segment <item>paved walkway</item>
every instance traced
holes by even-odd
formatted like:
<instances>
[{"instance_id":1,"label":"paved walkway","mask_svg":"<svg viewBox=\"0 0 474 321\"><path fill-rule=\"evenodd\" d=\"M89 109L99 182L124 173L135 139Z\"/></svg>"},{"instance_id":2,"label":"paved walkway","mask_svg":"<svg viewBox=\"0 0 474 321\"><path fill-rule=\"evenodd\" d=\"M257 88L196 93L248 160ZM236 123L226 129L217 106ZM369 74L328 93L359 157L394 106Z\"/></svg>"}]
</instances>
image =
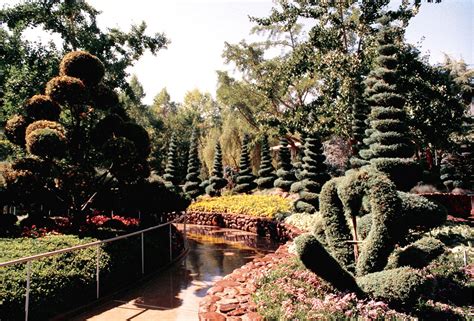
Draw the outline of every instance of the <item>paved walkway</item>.
<instances>
[{"instance_id":1,"label":"paved walkway","mask_svg":"<svg viewBox=\"0 0 474 321\"><path fill-rule=\"evenodd\" d=\"M144 320L148 321L155 320L161 321L172 320L181 320L186 321L198 320L198 314L199 302L205 295L214 282L255 258L262 256L273 249L258 251L241 245L237 247L223 243L216 243L209 235L221 237L223 230L213 228L206 238L190 239L189 244L190 250L186 258L181 262L163 272L137 287L122 294L115 299L78 316L70 320L75 321L83 320L100 321ZM226 229L224 234L234 240L241 236L247 240L253 237L257 238L254 234L250 233ZM202 227L196 227L194 232L202 233ZM191 226L190 231L193 235L193 227Z\"/></svg>"}]
</instances>

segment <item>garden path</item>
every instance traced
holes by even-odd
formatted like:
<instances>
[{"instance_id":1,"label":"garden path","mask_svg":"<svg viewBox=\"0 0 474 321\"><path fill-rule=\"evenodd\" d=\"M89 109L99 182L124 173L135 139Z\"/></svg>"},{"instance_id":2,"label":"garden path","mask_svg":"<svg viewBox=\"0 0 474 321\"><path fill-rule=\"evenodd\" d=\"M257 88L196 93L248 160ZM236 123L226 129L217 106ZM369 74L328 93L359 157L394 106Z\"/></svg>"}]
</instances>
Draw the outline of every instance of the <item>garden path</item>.
<instances>
[{"instance_id":1,"label":"garden path","mask_svg":"<svg viewBox=\"0 0 474 321\"><path fill-rule=\"evenodd\" d=\"M149 320L184 320L182 321L197 320L199 303L213 283L253 259L274 251L279 246L265 238L260 237L252 233L229 229L188 225L189 252L183 260L145 282L123 293L103 304L72 319L72 321L87 320L94 321Z\"/></svg>"}]
</instances>

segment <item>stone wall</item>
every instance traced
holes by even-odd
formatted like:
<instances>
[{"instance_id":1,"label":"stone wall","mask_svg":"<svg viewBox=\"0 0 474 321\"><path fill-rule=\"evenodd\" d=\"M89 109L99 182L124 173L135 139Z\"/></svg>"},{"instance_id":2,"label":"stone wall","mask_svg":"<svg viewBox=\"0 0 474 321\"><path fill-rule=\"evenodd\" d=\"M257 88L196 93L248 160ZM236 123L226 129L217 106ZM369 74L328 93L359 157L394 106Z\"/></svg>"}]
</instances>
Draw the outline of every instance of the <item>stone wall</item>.
<instances>
[{"instance_id":1,"label":"stone wall","mask_svg":"<svg viewBox=\"0 0 474 321\"><path fill-rule=\"evenodd\" d=\"M191 224L216 226L241 230L255 233L261 236L267 236L278 242L285 242L294 238L302 233L302 231L290 225L272 220L272 219L241 215L236 214L222 213L187 212L187 223Z\"/></svg>"}]
</instances>

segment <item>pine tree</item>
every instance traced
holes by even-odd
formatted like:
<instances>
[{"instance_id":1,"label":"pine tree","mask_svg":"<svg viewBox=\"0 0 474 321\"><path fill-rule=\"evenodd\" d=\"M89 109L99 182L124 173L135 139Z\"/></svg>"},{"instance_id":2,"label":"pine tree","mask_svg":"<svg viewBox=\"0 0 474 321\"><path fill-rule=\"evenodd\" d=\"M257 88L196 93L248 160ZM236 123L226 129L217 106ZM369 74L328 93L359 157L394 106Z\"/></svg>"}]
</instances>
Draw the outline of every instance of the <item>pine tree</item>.
<instances>
[{"instance_id":1,"label":"pine tree","mask_svg":"<svg viewBox=\"0 0 474 321\"><path fill-rule=\"evenodd\" d=\"M165 174L163 176L164 180L170 183L175 186L178 185L177 176L177 171L176 167L177 163L177 153L176 136L173 134L169 145L167 157L167 162L165 170Z\"/></svg>"},{"instance_id":2,"label":"pine tree","mask_svg":"<svg viewBox=\"0 0 474 321\"><path fill-rule=\"evenodd\" d=\"M215 153L213 165L213 169L211 175L209 179L209 184L206 188L206 193L211 196L219 196L221 189L227 185L227 180L223 178L222 154L221 147L219 142L216 142Z\"/></svg>"},{"instance_id":3,"label":"pine tree","mask_svg":"<svg viewBox=\"0 0 474 321\"><path fill-rule=\"evenodd\" d=\"M287 139L283 137L280 141L279 158L278 168L277 173L278 178L274 181L274 186L281 189L286 192L290 191L291 186L296 180L296 179L292 170L291 157L291 153L289 148Z\"/></svg>"},{"instance_id":4,"label":"pine tree","mask_svg":"<svg viewBox=\"0 0 474 321\"><path fill-rule=\"evenodd\" d=\"M241 155L239 165L239 171L236 180L236 185L233 190L238 193L248 193L253 190L256 186L255 180L255 176L252 173L252 168L250 160L249 149L248 147L249 143L249 136L246 134L243 139L242 144Z\"/></svg>"},{"instance_id":5,"label":"pine tree","mask_svg":"<svg viewBox=\"0 0 474 321\"><path fill-rule=\"evenodd\" d=\"M313 134L305 140L305 155L303 158L303 170L301 174L302 178L301 185L302 188L299 192L300 199L295 202L295 209L300 212L315 213L319 207L318 195L322 186L330 177L327 172L327 167L324 162L326 158L322 152L322 144L319 137Z\"/></svg>"},{"instance_id":6,"label":"pine tree","mask_svg":"<svg viewBox=\"0 0 474 321\"><path fill-rule=\"evenodd\" d=\"M258 172L258 177L255 182L260 190L266 189L273 188L273 185L276 178L275 170L272 164L272 159L268 142L268 137L264 136L262 140L260 168Z\"/></svg>"},{"instance_id":7,"label":"pine tree","mask_svg":"<svg viewBox=\"0 0 474 321\"><path fill-rule=\"evenodd\" d=\"M188 161L188 165L186 178L186 182L184 186L184 191L190 198L195 199L202 194L202 188L200 187L201 181L199 177L201 165L200 163L198 151L198 141L197 132L193 130L189 152Z\"/></svg>"},{"instance_id":8,"label":"pine tree","mask_svg":"<svg viewBox=\"0 0 474 321\"><path fill-rule=\"evenodd\" d=\"M398 189L407 190L414 186L421 176L421 172L415 161L411 158L414 154L414 146L408 135L408 128L405 121L406 115L403 108L405 99L396 86L399 75L397 68L399 59L397 54L399 50L396 44L397 36L396 31L388 26L384 26L380 32L378 39L378 50L377 67L371 71L366 81L367 87L366 92L367 100L371 108L370 121L372 132L364 142L369 145L369 149L361 151L360 155L365 159L370 161L371 166L375 169L386 174L396 184Z\"/></svg>"}]
</instances>

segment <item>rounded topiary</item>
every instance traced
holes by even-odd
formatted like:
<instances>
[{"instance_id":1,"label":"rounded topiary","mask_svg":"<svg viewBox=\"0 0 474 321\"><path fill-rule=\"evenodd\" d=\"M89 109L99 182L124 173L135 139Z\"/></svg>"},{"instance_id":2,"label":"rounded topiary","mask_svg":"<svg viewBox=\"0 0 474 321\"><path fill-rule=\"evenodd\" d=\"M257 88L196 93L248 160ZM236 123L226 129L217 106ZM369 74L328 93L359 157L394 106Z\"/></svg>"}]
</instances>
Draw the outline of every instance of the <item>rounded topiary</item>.
<instances>
[{"instance_id":1,"label":"rounded topiary","mask_svg":"<svg viewBox=\"0 0 474 321\"><path fill-rule=\"evenodd\" d=\"M117 136L121 127L123 122L122 118L117 115L113 114L109 114L99 121L94 127L91 131L91 141L94 146L99 147L103 145L107 140L114 136Z\"/></svg>"},{"instance_id":2,"label":"rounded topiary","mask_svg":"<svg viewBox=\"0 0 474 321\"><path fill-rule=\"evenodd\" d=\"M43 128L41 129L37 129L31 132L26 138L26 143L27 151L32 154L44 158L53 158L62 157L66 150L66 137L62 133L57 130L49 128Z\"/></svg>"},{"instance_id":3,"label":"rounded topiary","mask_svg":"<svg viewBox=\"0 0 474 321\"><path fill-rule=\"evenodd\" d=\"M221 189L227 185L227 180L223 177L222 154L221 147L219 142L216 143L213 167L209 180L209 184L205 188L207 194L211 196L219 196Z\"/></svg>"},{"instance_id":4,"label":"rounded topiary","mask_svg":"<svg viewBox=\"0 0 474 321\"><path fill-rule=\"evenodd\" d=\"M141 126L135 123L129 122L123 122L118 129L117 135L124 137L128 139L134 143L138 154L143 158L147 158L151 151L151 144L149 135L147 131Z\"/></svg>"},{"instance_id":5,"label":"rounded topiary","mask_svg":"<svg viewBox=\"0 0 474 321\"><path fill-rule=\"evenodd\" d=\"M383 301L396 306L412 306L417 303L420 296L424 293L429 293L429 290L432 285L429 279L419 270L406 267L400 267L402 268L391 269L373 273L357 278L357 283L362 290L376 300Z\"/></svg>"},{"instance_id":6,"label":"rounded topiary","mask_svg":"<svg viewBox=\"0 0 474 321\"><path fill-rule=\"evenodd\" d=\"M74 51L65 55L62 60L60 64L59 69L60 76L68 76L77 78L81 80L84 84L91 85L95 85L99 83L105 74L105 70L104 66L100 60L95 56L87 52L83 51Z\"/></svg>"},{"instance_id":7,"label":"rounded topiary","mask_svg":"<svg viewBox=\"0 0 474 321\"><path fill-rule=\"evenodd\" d=\"M86 102L87 93L86 92L86 88L84 84L80 79L68 76L59 76L52 79L47 83L46 88L46 94L54 100L60 104L67 104L71 105L82 104Z\"/></svg>"},{"instance_id":8,"label":"rounded topiary","mask_svg":"<svg viewBox=\"0 0 474 321\"><path fill-rule=\"evenodd\" d=\"M236 185L233 190L238 193L248 193L254 189L257 185L254 181L255 177L252 173L252 168L250 160L249 149L248 145L249 143L249 136L245 135L243 139L242 144L241 155L239 165L239 171L236 180Z\"/></svg>"},{"instance_id":9,"label":"rounded topiary","mask_svg":"<svg viewBox=\"0 0 474 321\"><path fill-rule=\"evenodd\" d=\"M303 170L301 173L301 188L299 192L300 197L295 203L295 209L300 212L314 213L319 209L318 195L322 186L330 177L326 170L328 169L324 162L326 158L323 154L322 143L317 135L313 134L305 139L305 155L303 158Z\"/></svg>"},{"instance_id":10,"label":"rounded topiary","mask_svg":"<svg viewBox=\"0 0 474 321\"><path fill-rule=\"evenodd\" d=\"M17 145L23 146L25 143L25 133L26 129L31 122L32 121L20 115L15 115L9 119L6 123L5 128L5 135L9 141Z\"/></svg>"},{"instance_id":11,"label":"rounded topiary","mask_svg":"<svg viewBox=\"0 0 474 321\"><path fill-rule=\"evenodd\" d=\"M177 157L177 153L176 136L173 134L169 145L167 157L167 161L165 170L165 174L163 176L164 180L172 184L172 185L176 185L178 184L177 175L178 175L176 166L178 161Z\"/></svg>"},{"instance_id":12,"label":"rounded topiary","mask_svg":"<svg viewBox=\"0 0 474 321\"><path fill-rule=\"evenodd\" d=\"M414 154L414 146L409 137L409 131L405 120L406 116L403 108L405 99L397 87L398 73L398 60L396 43L396 33L389 27L384 27L380 32L378 39L379 48L376 68L371 71L366 82L367 86L366 91L367 100L371 108L370 117L370 125L373 131L365 142L370 145L368 149L361 151L360 155L367 160L378 170L388 175L395 183L399 189L406 190L414 186L420 178L421 171L411 158Z\"/></svg>"},{"instance_id":13,"label":"rounded topiary","mask_svg":"<svg viewBox=\"0 0 474 321\"><path fill-rule=\"evenodd\" d=\"M90 91L90 99L93 106L98 109L105 110L116 107L119 103L119 99L117 93L112 89L105 85L101 83L93 87Z\"/></svg>"},{"instance_id":14,"label":"rounded topiary","mask_svg":"<svg viewBox=\"0 0 474 321\"><path fill-rule=\"evenodd\" d=\"M60 106L48 96L44 95L35 95L28 100L24 106L26 113L28 117L34 120L45 120L58 121L61 111Z\"/></svg>"},{"instance_id":15,"label":"rounded topiary","mask_svg":"<svg viewBox=\"0 0 474 321\"><path fill-rule=\"evenodd\" d=\"M290 150L288 146L288 142L286 138L281 138L280 143L279 156L278 169L276 174L278 178L274 181L274 186L281 189L286 192L290 191L291 186L296 180L296 179L292 170L291 158L291 154Z\"/></svg>"},{"instance_id":16,"label":"rounded topiary","mask_svg":"<svg viewBox=\"0 0 474 321\"><path fill-rule=\"evenodd\" d=\"M402 248L396 249L389 258L387 265L385 269L391 269L405 266L415 268L424 268L433 260L442 254L447 250L443 243L435 238L431 237L425 237Z\"/></svg>"},{"instance_id":17,"label":"rounded topiary","mask_svg":"<svg viewBox=\"0 0 474 321\"><path fill-rule=\"evenodd\" d=\"M268 142L268 137L264 136L262 140L261 152L260 167L258 173L258 177L255 181L257 185L258 189L262 190L265 189L273 188L273 185L276 178L275 170L272 164L272 159Z\"/></svg>"},{"instance_id":18,"label":"rounded topiary","mask_svg":"<svg viewBox=\"0 0 474 321\"><path fill-rule=\"evenodd\" d=\"M198 141L197 132L193 131L188 157L188 165L187 169L186 182L183 188L184 192L192 199L198 198L197 196L201 195L203 190L200 185L202 180L199 177L201 165L200 163L198 149Z\"/></svg>"},{"instance_id":19,"label":"rounded topiary","mask_svg":"<svg viewBox=\"0 0 474 321\"><path fill-rule=\"evenodd\" d=\"M28 204L34 204L41 200L41 196L40 191L42 190L43 186L37 174L31 171L27 170L7 170L2 174L5 180L5 184L7 189L11 195L14 195L13 202L15 203L20 202L18 203L28 202Z\"/></svg>"},{"instance_id":20,"label":"rounded topiary","mask_svg":"<svg viewBox=\"0 0 474 321\"><path fill-rule=\"evenodd\" d=\"M104 159L115 166L122 166L136 161L138 157L137 150L134 143L130 140L124 137L112 137L103 145L102 150L104 157Z\"/></svg>"},{"instance_id":21,"label":"rounded topiary","mask_svg":"<svg viewBox=\"0 0 474 321\"><path fill-rule=\"evenodd\" d=\"M26 128L25 132L25 136L27 137L33 132L39 129L48 129L55 130L59 132L64 136L65 136L65 130L63 126L59 123L54 121L44 120L40 120L32 123Z\"/></svg>"}]
</instances>

